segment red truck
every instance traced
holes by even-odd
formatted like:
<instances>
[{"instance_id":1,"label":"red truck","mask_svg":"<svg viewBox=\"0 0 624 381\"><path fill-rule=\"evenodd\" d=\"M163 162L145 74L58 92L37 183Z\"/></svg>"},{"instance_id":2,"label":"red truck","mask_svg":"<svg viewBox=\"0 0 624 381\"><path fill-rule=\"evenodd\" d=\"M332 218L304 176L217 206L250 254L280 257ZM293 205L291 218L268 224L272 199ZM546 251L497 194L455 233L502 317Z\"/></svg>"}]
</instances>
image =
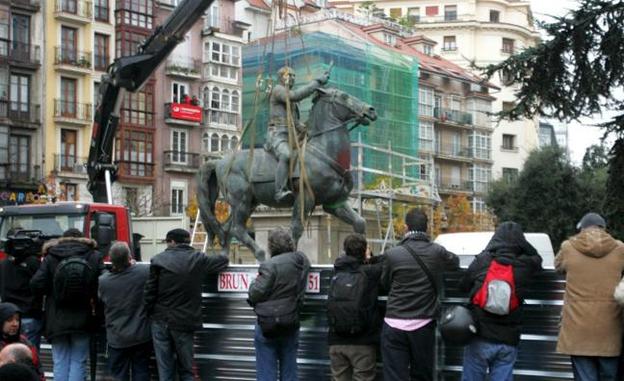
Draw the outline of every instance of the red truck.
<instances>
[{"instance_id":1,"label":"red truck","mask_svg":"<svg viewBox=\"0 0 624 381\"><path fill-rule=\"evenodd\" d=\"M100 203L61 202L52 204L39 204L16 206L0 206L0 239L5 240L10 231L23 230L39 231L43 236L51 237L59 236L66 230L70 228L76 228L82 231L86 237L92 238L98 242L98 246L102 248L106 247L114 240L127 242L134 253L135 258L140 259L139 235L133 234L129 211L125 206ZM0 244L0 260L5 257L4 247Z\"/></svg>"}]
</instances>

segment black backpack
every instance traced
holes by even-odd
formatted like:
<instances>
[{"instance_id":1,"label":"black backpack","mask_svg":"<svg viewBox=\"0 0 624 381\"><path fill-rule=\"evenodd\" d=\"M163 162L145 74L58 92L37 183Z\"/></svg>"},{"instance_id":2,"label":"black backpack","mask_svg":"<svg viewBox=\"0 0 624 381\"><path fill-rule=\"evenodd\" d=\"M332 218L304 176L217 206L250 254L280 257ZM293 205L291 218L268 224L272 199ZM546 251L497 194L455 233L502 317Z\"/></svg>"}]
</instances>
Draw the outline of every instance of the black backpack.
<instances>
[{"instance_id":1,"label":"black backpack","mask_svg":"<svg viewBox=\"0 0 624 381\"><path fill-rule=\"evenodd\" d=\"M55 270L53 278L53 292L55 301L58 305L70 307L73 306L84 306L89 304L95 287L95 272L93 268L84 257L77 256L73 256L64 259L58 264Z\"/></svg>"},{"instance_id":2,"label":"black backpack","mask_svg":"<svg viewBox=\"0 0 624 381\"><path fill-rule=\"evenodd\" d=\"M367 331L371 326L373 318L373 309L376 307L367 305L367 289L368 279L366 274L362 271L352 271L350 272L337 272L332 278L328 295L327 310L328 323L330 332L343 336L355 336Z\"/></svg>"}]
</instances>

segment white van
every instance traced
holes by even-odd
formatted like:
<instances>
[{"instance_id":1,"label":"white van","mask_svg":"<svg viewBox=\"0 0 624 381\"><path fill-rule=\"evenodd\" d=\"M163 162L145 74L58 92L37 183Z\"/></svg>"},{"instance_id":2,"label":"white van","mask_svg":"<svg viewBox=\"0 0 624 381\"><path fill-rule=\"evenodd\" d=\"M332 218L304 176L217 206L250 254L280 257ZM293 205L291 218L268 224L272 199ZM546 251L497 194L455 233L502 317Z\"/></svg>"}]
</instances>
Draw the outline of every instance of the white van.
<instances>
[{"instance_id":1,"label":"white van","mask_svg":"<svg viewBox=\"0 0 624 381\"><path fill-rule=\"evenodd\" d=\"M483 251L493 236L494 232L464 232L460 233L451 233L441 234L435 239L435 243L439 244L460 257L460 265L465 268L471 263L475 256ZM535 247L539 254L543 259L542 266L546 269L554 269L554 250L550 239L548 235L544 233L524 233L525 237L530 244Z\"/></svg>"}]
</instances>

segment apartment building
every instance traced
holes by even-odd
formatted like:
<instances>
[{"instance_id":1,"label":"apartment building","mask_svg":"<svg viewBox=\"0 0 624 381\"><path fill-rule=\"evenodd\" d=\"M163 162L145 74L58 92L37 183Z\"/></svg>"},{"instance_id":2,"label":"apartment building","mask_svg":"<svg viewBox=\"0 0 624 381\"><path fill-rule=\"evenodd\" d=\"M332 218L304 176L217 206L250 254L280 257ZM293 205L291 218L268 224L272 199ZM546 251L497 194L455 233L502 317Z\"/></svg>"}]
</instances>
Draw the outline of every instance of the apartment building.
<instances>
[{"instance_id":1,"label":"apartment building","mask_svg":"<svg viewBox=\"0 0 624 381\"><path fill-rule=\"evenodd\" d=\"M539 39L539 35L534 26L529 2L520 0L502 0L498 1L478 0L413 0L407 1L389 0L375 1L373 11L365 0L341 0L332 3L337 9L359 15L381 14L398 21L405 25L412 25L421 33L436 42L433 53L462 67L469 68L472 61L481 67L502 61L512 54L535 44ZM538 118L514 122L502 121L496 125L492 135L492 143L493 177L511 176L519 171L530 151L539 145L538 133L539 127ZM491 94L496 98L491 108L494 113L513 106L515 86L507 86L505 76L492 78L492 82L501 90Z\"/></svg>"},{"instance_id":2,"label":"apartment building","mask_svg":"<svg viewBox=\"0 0 624 381\"><path fill-rule=\"evenodd\" d=\"M2 0L0 4L0 205L33 202L35 196L46 193L44 175L42 168L43 135L41 110L43 81L41 72L42 54L41 50L43 31L42 0Z\"/></svg>"},{"instance_id":3,"label":"apartment building","mask_svg":"<svg viewBox=\"0 0 624 381\"><path fill-rule=\"evenodd\" d=\"M46 0L43 5L44 31L45 35L44 58L46 63L43 73L44 80L39 87L43 93L43 117L45 121L44 168L44 176L48 177L48 192L61 200L92 200L86 187L87 179L86 165L90 141L95 101L99 81L113 57L113 37L114 33L112 0Z\"/></svg>"}]
</instances>

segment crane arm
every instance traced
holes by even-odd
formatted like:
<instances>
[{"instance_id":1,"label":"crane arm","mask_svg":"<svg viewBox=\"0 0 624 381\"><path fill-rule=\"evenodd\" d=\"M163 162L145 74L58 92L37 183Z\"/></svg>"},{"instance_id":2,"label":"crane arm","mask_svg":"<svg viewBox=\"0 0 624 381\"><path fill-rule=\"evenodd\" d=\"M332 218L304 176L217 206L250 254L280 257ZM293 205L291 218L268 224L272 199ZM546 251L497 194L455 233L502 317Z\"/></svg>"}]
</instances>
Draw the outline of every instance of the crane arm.
<instances>
[{"instance_id":1,"label":"crane arm","mask_svg":"<svg viewBox=\"0 0 624 381\"><path fill-rule=\"evenodd\" d=\"M153 33L139 46L136 55L120 57L108 68L107 73L102 76L92 133L87 169L89 179L88 188L95 202L112 202L110 191L110 183L115 180L117 169L113 161L113 145L119 121L121 105L126 92L134 92L140 89L161 63L165 60L178 44L184 40L186 34L201 17L214 0L183 0L162 25L157 27Z\"/></svg>"}]
</instances>

